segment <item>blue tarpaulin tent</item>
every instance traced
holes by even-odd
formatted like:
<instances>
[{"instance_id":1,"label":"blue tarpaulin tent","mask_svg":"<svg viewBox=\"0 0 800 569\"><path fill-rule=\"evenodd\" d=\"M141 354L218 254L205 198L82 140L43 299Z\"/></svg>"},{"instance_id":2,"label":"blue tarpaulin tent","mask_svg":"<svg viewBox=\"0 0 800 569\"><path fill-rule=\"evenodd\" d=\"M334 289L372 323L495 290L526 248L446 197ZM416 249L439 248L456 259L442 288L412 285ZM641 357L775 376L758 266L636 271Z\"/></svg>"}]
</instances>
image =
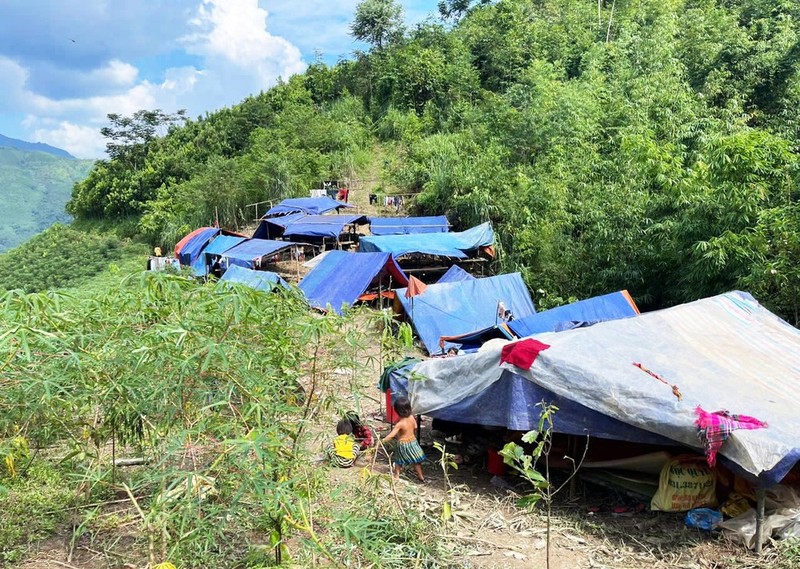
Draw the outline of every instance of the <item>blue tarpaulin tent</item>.
<instances>
[{"instance_id":1,"label":"blue tarpaulin tent","mask_svg":"<svg viewBox=\"0 0 800 569\"><path fill-rule=\"evenodd\" d=\"M346 208L355 207L346 203L338 201L328 197L319 197L315 198L295 198L285 199L273 207L266 213L266 217L301 212L312 215L318 215L341 208Z\"/></svg>"},{"instance_id":2,"label":"blue tarpaulin tent","mask_svg":"<svg viewBox=\"0 0 800 569\"><path fill-rule=\"evenodd\" d=\"M307 215L292 222L285 227L284 235L288 237L309 237L336 238L343 233L348 225L366 223L366 217L362 215Z\"/></svg>"},{"instance_id":3,"label":"blue tarpaulin tent","mask_svg":"<svg viewBox=\"0 0 800 569\"><path fill-rule=\"evenodd\" d=\"M410 234L429 233L438 233L449 232L449 223L446 216L424 216L420 217L373 217L369 218L370 228L372 235L377 236Z\"/></svg>"},{"instance_id":4,"label":"blue tarpaulin tent","mask_svg":"<svg viewBox=\"0 0 800 569\"><path fill-rule=\"evenodd\" d=\"M457 265L452 265L437 282L439 284L450 282L455 282L467 280L474 280L475 277Z\"/></svg>"},{"instance_id":5,"label":"blue tarpaulin tent","mask_svg":"<svg viewBox=\"0 0 800 569\"><path fill-rule=\"evenodd\" d=\"M267 271L257 271L245 268L235 265L231 265L221 277L219 282L233 283L237 283L245 285L256 290L269 291L273 290L276 286L281 286L289 289L289 285L276 273Z\"/></svg>"},{"instance_id":6,"label":"blue tarpaulin tent","mask_svg":"<svg viewBox=\"0 0 800 569\"><path fill-rule=\"evenodd\" d=\"M204 276L208 274L208 267L211 261L210 255L221 255L230 249L246 240L247 238L224 235L219 235L204 248L201 253L192 264L192 268L195 275L200 276Z\"/></svg>"},{"instance_id":7,"label":"blue tarpaulin tent","mask_svg":"<svg viewBox=\"0 0 800 569\"><path fill-rule=\"evenodd\" d=\"M299 287L304 293L312 306L325 310L329 305L334 312L341 313L342 305L353 305L375 280L389 274L397 285L407 285L408 279L389 253L374 253L348 252L332 250L300 282Z\"/></svg>"},{"instance_id":8,"label":"blue tarpaulin tent","mask_svg":"<svg viewBox=\"0 0 800 569\"><path fill-rule=\"evenodd\" d=\"M544 332L559 331L574 327L583 323L590 323L612 320L634 316L640 312L627 291L620 291L568 304L538 313L525 318L517 318L507 324L516 337L524 337Z\"/></svg>"},{"instance_id":9,"label":"blue tarpaulin tent","mask_svg":"<svg viewBox=\"0 0 800 569\"><path fill-rule=\"evenodd\" d=\"M498 325L498 303L502 302L516 317L521 318L534 314L535 309L528 290L519 273L513 273L492 277L429 285L423 293L409 298L405 298L405 289L398 289L397 296L430 354L436 354L443 351L440 342L441 337L467 333Z\"/></svg>"},{"instance_id":10,"label":"blue tarpaulin tent","mask_svg":"<svg viewBox=\"0 0 800 569\"><path fill-rule=\"evenodd\" d=\"M503 391L507 386L492 387L510 372L546 391L530 393L527 405L534 406L546 392L552 393L560 409L555 415L568 415L564 401L595 412L584 427L584 434L638 441L637 433L614 430L608 419L667 439L680 445L703 449L697 432L698 407L708 412L724 409L763 420L769 427L750 430L734 430L720 449L720 455L734 470L765 486L779 482L800 459L797 435L800 430L800 387L800 331L766 310L748 293L733 292L658 311L596 324L592 327L536 334L536 339L550 346L538 354L528 371L500 361L502 350L508 343L488 344L475 354L429 360L412 367L413 376L423 379L408 382L407 387L414 413L431 414L457 405L492 389ZM579 416L566 417L564 431L575 433L581 421ZM601 414L605 421L591 419Z\"/></svg>"},{"instance_id":11,"label":"blue tarpaulin tent","mask_svg":"<svg viewBox=\"0 0 800 569\"><path fill-rule=\"evenodd\" d=\"M192 265L200 254L203 249L214 237L220 233L220 229L213 227L204 227L195 230L188 234L175 245L175 255L182 265Z\"/></svg>"},{"instance_id":12,"label":"blue tarpaulin tent","mask_svg":"<svg viewBox=\"0 0 800 569\"><path fill-rule=\"evenodd\" d=\"M296 243L284 241L276 241L260 239L249 239L230 249L224 253L223 258L230 265L236 265L247 268L255 268L262 258L275 255L297 245Z\"/></svg>"},{"instance_id":13,"label":"blue tarpaulin tent","mask_svg":"<svg viewBox=\"0 0 800 569\"><path fill-rule=\"evenodd\" d=\"M490 221L462 232L432 233L404 235L363 237L360 240L360 250L367 252L385 252L392 253L395 258L410 254L424 254L447 257L464 258L481 247L491 246L494 242L494 234Z\"/></svg>"},{"instance_id":14,"label":"blue tarpaulin tent","mask_svg":"<svg viewBox=\"0 0 800 569\"><path fill-rule=\"evenodd\" d=\"M299 212L281 216L268 218L266 217L262 218L258 227L252 236L253 238L264 239L272 239L284 236L284 229L292 223L308 215L303 212Z\"/></svg>"}]
</instances>

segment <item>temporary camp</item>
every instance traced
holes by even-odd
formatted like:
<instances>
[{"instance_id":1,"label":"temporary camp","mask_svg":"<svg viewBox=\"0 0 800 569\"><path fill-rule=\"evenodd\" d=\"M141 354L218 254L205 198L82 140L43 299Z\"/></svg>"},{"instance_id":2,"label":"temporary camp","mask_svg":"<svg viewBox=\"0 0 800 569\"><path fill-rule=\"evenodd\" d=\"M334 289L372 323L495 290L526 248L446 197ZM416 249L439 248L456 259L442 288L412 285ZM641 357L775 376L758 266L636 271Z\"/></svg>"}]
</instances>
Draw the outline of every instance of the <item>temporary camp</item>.
<instances>
[{"instance_id":1,"label":"temporary camp","mask_svg":"<svg viewBox=\"0 0 800 569\"><path fill-rule=\"evenodd\" d=\"M223 253L246 240L246 238L226 235L219 235L205 246L192 264L193 273L197 276L204 276L208 274L215 261L219 261Z\"/></svg>"},{"instance_id":2,"label":"temporary camp","mask_svg":"<svg viewBox=\"0 0 800 569\"><path fill-rule=\"evenodd\" d=\"M276 241L260 239L248 239L226 251L222 257L228 266L235 265L250 269L259 267L266 263L268 259L297 247L296 243L284 241Z\"/></svg>"},{"instance_id":3,"label":"temporary camp","mask_svg":"<svg viewBox=\"0 0 800 569\"><path fill-rule=\"evenodd\" d=\"M257 271L245 268L232 264L220 278L220 284L225 283L235 283L242 284L254 289L264 291L270 291L279 286L286 288L290 287L279 275L273 272L265 271Z\"/></svg>"},{"instance_id":4,"label":"temporary camp","mask_svg":"<svg viewBox=\"0 0 800 569\"><path fill-rule=\"evenodd\" d=\"M338 240L341 235L349 230L350 233L355 233L355 225L367 223L367 219L364 215L350 214L344 214L342 215L309 215L296 219L286 226L284 232L284 236L302 240L305 238L326 238Z\"/></svg>"},{"instance_id":5,"label":"temporary camp","mask_svg":"<svg viewBox=\"0 0 800 569\"><path fill-rule=\"evenodd\" d=\"M175 257L179 260L181 265L189 266L193 265L207 245L213 240L219 236L232 236L247 239L242 235L216 227L201 227L191 232L181 239L175 246Z\"/></svg>"},{"instance_id":6,"label":"temporary camp","mask_svg":"<svg viewBox=\"0 0 800 569\"><path fill-rule=\"evenodd\" d=\"M420 254L444 257L459 258L466 258L474 254L481 248L491 246L494 242L494 234L490 221L462 232L432 233L424 233L401 235L391 235L364 237L360 240L360 250L367 252L383 252L390 253L396 258L406 255Z\"/></svg>"},{"instance_id":7,"label":"temporary camp","mask_svg":"<svg viewBox=\"0 0 800 569\"><path fill-rule=\"evenodd\" d=\"M421 339L431 355L441 353L445 348L439 344L442 336L457 335L493 327L507 320L512 314L514 318L524 318L536 312L528 290L519 273L514 273L490 277L429 285L423 293L406 298L405 289L397 290L397 297ZM502 307L504 314L499 314L498 308Z\"/></svg>"},{"instance_id":8,"label":"temporary camp","mask_svg":"<svg viewBox=\"0 0 800 569\"><path fill-rule=\"evenodd\" d=\"M370 232L375 236L395 235L429 233L445 233L449 231L449 223L446 216L424 216L420 217L373 217L369 218L370 228Z\"/></svg>"},{"instance_id":9,"label":"temporary camp","mask_svg":"<svg viewBox=\"0 0 800 569\"><path fill-rule=\"evenodd\" d=\"M282 237L286 228L295 221L307 216L305 212L297 212L280 216L268 217L266 216L262 218L257 228L252 237L262 239L276 239Z\"/></svg>"},{"instance_id":10,"label":"temporary camp","mask_svg":"<svg viewBox=\"0 0 800 569\"><path fill-rule=\"evenodd\" d=\"M322 309L330 309L340 314L343 305L354 305L369 288L379 286L387 292L394 285L406 286L408 282L407 278L389 253L359 253L334 250L329 252L303 279L299 285L312 306Z\"/></svg>"},{"instance_id":11,"label":"temporary camp","mask_svg":"<svg viewBox=\"0 0 800 569\"><path fill-rule=\"evenodd\" d=\"M540 400L557 404L553 430L563 433L627 441L674 444L710 451L700 438L704 418L715 414L722 425L731 424L718 448L722 461L733 471L765 487L779 482L800 458L797 434L800 430L800 332L758 304L748 293L733 292L664 310L558 332L548 332L514 342L491 342L473 355L428 360L413 367L415 377L425 378L406 385L415 413L444 416L463 421L527 430L537 426ZM756 424L765 428L740 428L739 422L725 423L720 417Z\"/></svg>"},{"instance_id":12,"label":"temporary camp","mask_svg":"<svg viewBox=\"0 0 800 569\"><path fill-rule=\"evenodd\" d=\"M265 217L277 216L300 212L311 215L319 215L342 208L349 208L354 206L338 201L329 197L316 197L314 198L295 198L285 199L267 211Z\"/></svg>"}]
</instances>

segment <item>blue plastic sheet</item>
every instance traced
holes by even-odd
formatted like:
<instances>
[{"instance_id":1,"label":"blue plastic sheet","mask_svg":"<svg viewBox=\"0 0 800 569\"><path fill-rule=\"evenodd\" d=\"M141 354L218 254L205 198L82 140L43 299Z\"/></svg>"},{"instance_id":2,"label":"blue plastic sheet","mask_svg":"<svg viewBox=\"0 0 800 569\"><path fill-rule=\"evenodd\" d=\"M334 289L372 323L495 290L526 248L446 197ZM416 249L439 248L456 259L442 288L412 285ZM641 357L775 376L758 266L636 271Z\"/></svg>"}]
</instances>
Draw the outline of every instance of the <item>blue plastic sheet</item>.
<instances>
[{"instance_id":1,"label":"blue plastic sheet","mask_svg":"<svg viewBox=\"0 0 800 569\"><path fill-rule=\"evenodd\" d=\"M317 198L294 198L286 199L274 206L266 213L265 217L300 212L313 215L318 215L341 208L349 208L354 206L338 201L328 197L319 197Z\"/></svg>"},{"instance_id":2,"label":"blue plastic sheet","mask_svg":"<svg viewBox=\"0 0 800 569\"><path fill-rule=\"evenodd\" d=\"M249 239L226 251L223 256L224 260L230 265L236 265L247 268L254 268L257 260L267 256L271 256L290 248L296 245L296 243L284 241L277 241L258 239Z\"/></svg>"},{"instance_id":3,"label":"blue plastic sheet","mask_svg":"<svg viewBox=\"0 0 800 569\"><path fill-rule=\"evenodd\" d=\"M389 253L361 253L332 250L322 259L318 265L304 277L299 286L312 306L325 310L329 306L334 312L339 313L344 305L353 305L376 278L389 273L397 284L406 285L408 281L406 276Z\"/></svg>"},{"instance_id":4,"label":"blue plastic sheet","mask_svg":"<svg viewBox=\"0 0 800 569\"><path fill-rule=\"evenodd\" d=\"M637 315L639 311L627 291L620 291L580 301L548 310L523 318L516 318L508 323L508 327L519 337L525 337L545 332L561 331L576 327L577 323L585 322L590 323L620 319Z\"/></svg>"},{"instance_id":5,"label":"blue plastic sheet","mask_svg":"<svg viewBox=\"0 0 800 569\"><path fill-rule=\"evenodd\" d=\"M245 268L235 265L231 265L221 277L219 282L242 284L254 289L264 291L270 291L279 286L289 289L289 285L277 273L266 271L257 271Z\"/></svg>"},{"instance_id":6,"label":"blue plastic sheet","mask_svg":"<svg viewBox=\"0 0 800 569\"><path fill-rule=\"evenodd\" d=\"M369 218L370 230L373 236L395 235L429 233L440 233L449 232L449 223L446 216L422 216L420 217L373 217Z\"/></svg>"},{"instance_id":7,"label":"blue plastic sheet","mask_svg":"<svg viewBox=\"0 0 800 569\"><path fill-rule=\"evenodd\" d=\"M195 230L182 240L176 246L176 251L179 262L183 265L192 265L210 240L220 233L220 228L208 227Z\"/></svg>"},{"instance_id":8,"label":"blue plastic sheet","mask_svg":"<svg viewBox=\"0 0 800 569\"><path fill-rule=\"evenodd\" d=\"M521 318L534 314L535 309L528 290L519 273L514 273L492 277L431 285L421 294L405 299L406 289L398 289L397 296L430 354L437 354L443 351L440 345L440 337L462 334L491 327L497 325L497 306L500 301L517 317Z\"/></svg>"},{"instance_id":9,"label":"blue plastic sheet","mask_svg":"<svg viewBox=\"0 0 800 569\"><path fill-rule=\"evenodd\" d=\"M336 238L343 233L348 225L366 223L366 217L362 215L306 215L290 223L285 227L284 236L291 237L321 237Z\"/></svg>"},{"instance_id":10,"label":"blue plastic sheet","mask_svg":"<svg viewBox=\"0 0 800 569\"><path fill-rule=\"evenodd\" d=\"M490 221L462 232L433 233L364 237L360 238L360 250L367 252L383 252L392 253L395 258L410 254L422 254L458 258L465 258L471 253L475 252L478 248L494 244L494 234Z\"/></svg>"},{"instance_id":11,"label":"blue plastic sheet","mask_svg":"<svg viewBox=\"0 0 800 569\"><path fill-rule=\"evenodd\" d=\"M263 217L252 237L262 239L274 239L283 236L285 228L296 221L308 215L303 212L299 212L270 218Z\"/></svg>"},{"instance_id":12,"label":"blue plastic sheet","mask_svg":"<svg viewBox=\"0 0 800 569\"><path fill-rule=\"evenodd\" d=\"M205 247L201 253L192 264L192 268L195 275L200 276L204 276L208 274L208 268L210 261L210 255L221 255L230 249L246 240L246 238L223 235L219 235Z\"/></svg>"},{"instance_id":13,"label":"blue plastic sheet","mask_svg":"<svg viewBox=\"0 0 800 569\"><path fill-rule=\"evenodd\" d=\"M467 280L473 280L477 277L475 277L457 265L452 265L437 282L439 284L450 282L455 282Z\"/></svg>"}]
</instances>

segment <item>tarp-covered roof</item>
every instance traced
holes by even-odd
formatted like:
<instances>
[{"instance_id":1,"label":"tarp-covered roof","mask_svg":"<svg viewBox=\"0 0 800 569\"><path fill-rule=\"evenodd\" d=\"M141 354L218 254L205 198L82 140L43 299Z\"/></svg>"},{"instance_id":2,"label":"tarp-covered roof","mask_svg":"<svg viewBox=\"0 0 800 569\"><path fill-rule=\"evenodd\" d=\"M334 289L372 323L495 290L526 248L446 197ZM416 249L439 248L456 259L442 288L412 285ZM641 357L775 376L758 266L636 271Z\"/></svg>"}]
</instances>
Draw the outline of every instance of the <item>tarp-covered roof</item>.
<instances>
[{"instance_id":1,"label":"tarp-covered roof","mask_svg":"<svg viewBox=\"0 0 800 569\"><path fill-rule=\"evenodd\" d=\"M253 238L266 239L283 236L285 228L292 223L308 215L303 212L294 213L270 218L262 218L257 229L252 236Z\"/></svg>"},{"instance_id":2,"label":"tarp-covered roof","mask_svg":"<svg viewBox=\"0 0 800 569\"><path fill-rule=\"evenodd\" d=\"M316 198L293 198L285 199L266 212L265 217L288 214L298 212L302 212L307 214L318 215L341 208L349 208L354 206L338 201L328 197L318 197Z\"/></svg>"},{"instance_id":3,"label":"tarp-covered roof","mask_svg":"<svg viewBox=\"0 0 800 569\"><path fill-rule=\"evenodd\" d=\"M336 238L343 233L347 225L366 223L366 217L362 215L348 215L310 215L304 216L292 222L285 226L284 235L288 237L290 236L315 237L325 237Z\"/></svg>"},{"instance_id":4,"label":"tarp-covered roof","mask_svg":"<svg viewBox=\"0 0 800 569\"><path fill-rule=\"evenodd\" d=\"M296 245L296 243L284 241L277 241L261 239L249 239L226 251L223 256L226 261L231 265L238 265L247 268L254 268L256 260L279 253Z\"/></svg>"},{"instance_id":5,"label":"tarp-covered roof","mask_svg":"<svg viewBox=\"0 0 800 569\"><path fill-rule=\"evenodd\" d=\"M449 223L446 216L421 216L419 217L370 217L369 220L371 233L375 236L395 235L428 233L440 233L449 231Z\"/></svg>"},{"instance_id":6,"label":"tarp-covered roof","mask_svg":"<svg viewBox=\"0 0 800 569\"><path fill-rule=\"evenodd\" d=\"M246 240L246 238L226 235L219 235L205 247L192 264L192 268L195 275L200 276L205 276L208 272L208 268L207 264L208 260L207 255L221 255L230 249Z\"/></svg>"},{"instance_id":7,"label":"tarp-covered roof","mask_svg":"<svg viewBox=\"0 0 800 569\"><path fill-rule=\"evenodd\" d=\"M395 258L405 255L414 253L459 258L464 258L479 248L492 245L494 241L494 234L490 221L462 232L413 234L409 235L380 236L364 237L360 238L360 250L367 252L385 252L392 253Z\"/></svg>"},{"instance_id":8,"label":"tarp-covered roof","mask_svg":"<svg viewBox=\"0 0 800 569\"><path fill-rule=\"evenodd\" d=\"M389 273L397 284L407 285L408 279L389 253L367 253L332 250L304 277L299 286L312 306L326 310L328 304L334 312L341 313L342 305L353 305L375 279L385 272Z\"/></svg>"},{"instance_id":9,"label":"tarp-covered roof","mask_svg":"<svg viewBox=\"0 0 800 569\"><path fill-rule=\"evenodd\" d=\"M281 286L285 288L289 286L277 273L266 271L257 271L245 268L235 265L231 265L221 277L219 282L233 283L237 283L245 285L256 290L269 291L273 290L277 286Z\"/></svg>"},{"instance_id":10,"label":"tarp-covered roof","mask_svg":"<svg viewBox=\"0 0 800 569\"><path fill-rule=\"evenodd\" d=\"M220 229L213 227L201 227L189 233L175 245L175 257L179 259L179 262L184 265L192 265L208 242L220 233Z\"/></svg>"},{"instance_id":11,"label":"tarp-covered roof","mask_svg":"<svg viewBox=\"0 0 800 569\"><path fill-rule=\"evenodd\" d=\"M439 284L450 282L455 282L467 280L473 280L476 278L468 272L457 265L452 265L437 282Z\"/></svg>"},{"instance_id":12,"label":"tarp-covered roof","mask_svg":"<svg viewBox=\"0 0 800 569\"><path fill-rule=\"evenodd\" d=\"M733 292L667 309L566 331L537 334L536 339L549 345L526 371L509 364L499 364L503 341L488 343L476 354L426 361L414 367L414 373L428 379L409 382L408 389L415 413L428 413L454 405L491 388L508 370L567 401L587 408L603 416L689 447L699 448L696 407L711 411L724 409L768 422L768 428L733 431L719 452L734 469L768 485L780 481L800 458L800 413L800 331L760 306L748 293ZM663 378L667 384L633 364L637 363ZM591 424L587 426L587 434L596 432Z\"/></svg>"},{"instance_id":13,"label":"tarp-covered roof","mask_svg":"<svg viewBox=\"0 0 800 569\"><path fill-rule=\"evenodd\" d=\"M528 290L519 273L512 273L498 276L454 282L428 285L426 291L409 299L405 297L405 289L398 289L397 296L430 354L441 353L440 338L474 331L497 325L497 306L500 301L517 317L526 317L536 312Z\"/></svg>"},{"instance_id":14,"label":"tarp-covered roof","mask_svg":"<svg viewBox=\"0 0 800 569\"><path fill-rule=\"evenodd\" d=\"M517 318L508 323L508 327L519 337L524 337L544 332L559 331L573 327L579 323L593 323L624 318L637 315L639 310L627 291L620 291L580 301L540 312L525 318Z\"/></svg>"}]
</instances>

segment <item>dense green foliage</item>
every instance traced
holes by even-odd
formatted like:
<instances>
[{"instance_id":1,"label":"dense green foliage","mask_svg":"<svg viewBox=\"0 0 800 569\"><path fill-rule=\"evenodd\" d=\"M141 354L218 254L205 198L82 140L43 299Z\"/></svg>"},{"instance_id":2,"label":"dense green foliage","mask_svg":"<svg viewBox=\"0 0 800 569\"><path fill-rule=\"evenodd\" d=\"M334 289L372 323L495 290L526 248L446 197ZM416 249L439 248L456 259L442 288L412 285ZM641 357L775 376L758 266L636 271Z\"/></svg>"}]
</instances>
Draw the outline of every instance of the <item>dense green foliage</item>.
<instances>
[{"instance_id":1,"label":"dense green foliage","mask_svg":"<svg viewBox=\"0 0 800 569\"><path fill-rule=\"evenodd\" d=\"M85 532L101 543L111 519L90 506L116 495L130 496L123 513L138 530L135 544L120 543L117 535L101 546L140 565L170 560L182 567L232 567L263 552L289 554L305 567L313 555L327 557L336 566L358 566L364 558L374 560L393 550L383 566L402 566L411 554L422 561L436 550L436 532L426 537L418 514L405 515L393 502L339 500L326 507L332 489L320 479L324 472L311 462L316 416L340 405L336 395L348 381L338 370L355 370L354 354L363 351L364 330L355 325L356 320L330 315L324 318L310 313L296 291L264 293L243 287L204 286L179 275L146 273L131 275L102 290L72 294L6 294L0 301L0 360L4 361L0 417L0 512L10 509L20 494L35 501L36 468L59 472L76 492L75 539ZM0 531L0 555L14 556L32 535ZM143 457L147 467L123 470L112 466L117 457ZM377 544L358 542L376 531L386 538ZM375 485L363 489L364 496L383 492ZM358 402L359 387L349 383L347 387ZM48 455L47 448L57 448L58 459ZM52 503L57 512L64 498ZM407 542L419 542L412 553Z\"/></svg>"},{"instance_id":2,"label":"dense green foliage","mask_svg":"<svg viewBox=\"0 0 800 569\"><path fill-rule=\"evenodd\" d=\"M0 148L0 211L2 215L0 226L0 252L15 247L49 226L58 221L67 221L69 216L65 213L65 205L69 199L71 190L74 184L86 177L92 166L92 161L60 157L38 151L9 148Z\"/></svg>"},{"instance_id":3,"label":"dense green foliage","mask_svg":"<svg viewBox=\"0 0 800 569\"><path fill-rule=\"evenodd\" d=\"M104 271L112 263L118 263L123 257L133 254L140 257L148 252L143 245L131 245L123 243L111 233L96 233L77 230L61 224L56 224L32 238L22 246L7 252L0 257L6 269L0 275L0 290L22 289L27 292L32 292L78 286L91 277Z\"/></svg>"},{"instance_id":4,"label":"dense green foliage","mask_svg":"<svg viewBox=\"0 0 800 569\"><path fill-rule=\"evenodd\" d=\"M240 224L246 203L304 192L319 178L343 176L358 165L373 136L384 146L384 180L405 191L417 192L418 213L447 213L457 229L490 219L497 229L503 270L521 270L531 288L550 298L584 297L626 287L645 308L663 307L736 288L745 288L790 321L798 322L798 137L800 126L800 4L790 0L638 0L592 3L581 0L504 0L493 2L441 1L442 23L430 20L403 34L379 34L372 51L330 68L317 62L303 75L234 107L191 122L146 145L144 166L131 170L114 161L100 163L87 181L77 186L69 210L80 217L141 214L141 228L152 241L169 245L184 229L212 219L216 208L224 225Z\"/></svg>"}]
</instances>

